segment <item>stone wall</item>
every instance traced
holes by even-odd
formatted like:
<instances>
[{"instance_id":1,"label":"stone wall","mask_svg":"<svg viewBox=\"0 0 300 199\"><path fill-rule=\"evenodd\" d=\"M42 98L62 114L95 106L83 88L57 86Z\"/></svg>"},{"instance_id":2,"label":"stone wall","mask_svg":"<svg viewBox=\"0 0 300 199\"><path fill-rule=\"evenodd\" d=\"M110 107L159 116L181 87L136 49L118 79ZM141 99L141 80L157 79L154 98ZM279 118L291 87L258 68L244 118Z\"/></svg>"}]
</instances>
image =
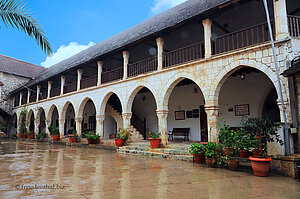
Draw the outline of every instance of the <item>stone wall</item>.
<instances>
[{"instance_id":1,"label":"stone wall","mask_svg":"<svg viewBox=\"0 0 300 199\"><path fill-rule=\"evenodd\" d=\"M297 102L298 106L297 105L298 113L298 126L300 123L300 72L299 72L295 74L294 79L295 86ZM298 128L298 139L296 143L296 148L297 152L300 152L300 128Z\"/></svg>"},{"instance_id":2,"label":"stone wall","mask_svg":"<svg viewBox=\"0 0 300 199\"><path fill-rule=\"evenodd\" d=\"M0 72L0 79L4 84L4 86L2 86L1 93L0 104L0 108L9 113L10 114L12 114L12 106L11 108L12 103L12 99L9 99L8 94L15 89L19 88L22 85L28 82L31 79L23 77L6 73ZM17 100L19 100L18 98Z\"/></svg>"}]
</instances>

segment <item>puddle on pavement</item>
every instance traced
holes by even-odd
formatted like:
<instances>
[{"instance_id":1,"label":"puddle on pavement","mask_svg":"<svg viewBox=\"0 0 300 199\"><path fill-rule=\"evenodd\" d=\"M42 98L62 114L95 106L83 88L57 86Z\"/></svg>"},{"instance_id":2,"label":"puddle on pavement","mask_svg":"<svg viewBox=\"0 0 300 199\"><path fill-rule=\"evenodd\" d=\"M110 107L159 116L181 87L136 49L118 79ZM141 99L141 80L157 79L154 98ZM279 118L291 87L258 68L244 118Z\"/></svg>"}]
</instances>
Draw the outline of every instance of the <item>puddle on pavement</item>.
<instances>
[{"instance_id":1,"label":"puddle on pavement","mask_svg":"<svg viewBox=\"0 0 300 199\"><path fill-rule=\"evenodd\" d=\"M75 148L24 141L8 140L4 140L0 150L0 166L1 170L0 177L0 198L48 198L146 198L228 198L232 199L237 198L279 198L300 199L300 183L295 180L284 177L272 175L266 178L256 177L250 173L239 171L234 172L224 169L212 168L208 168L204 165L197 165L189 162L168 160L141 156L127 155L121 155L111 151L82 148Z\"/></svg>"}]
</instances>

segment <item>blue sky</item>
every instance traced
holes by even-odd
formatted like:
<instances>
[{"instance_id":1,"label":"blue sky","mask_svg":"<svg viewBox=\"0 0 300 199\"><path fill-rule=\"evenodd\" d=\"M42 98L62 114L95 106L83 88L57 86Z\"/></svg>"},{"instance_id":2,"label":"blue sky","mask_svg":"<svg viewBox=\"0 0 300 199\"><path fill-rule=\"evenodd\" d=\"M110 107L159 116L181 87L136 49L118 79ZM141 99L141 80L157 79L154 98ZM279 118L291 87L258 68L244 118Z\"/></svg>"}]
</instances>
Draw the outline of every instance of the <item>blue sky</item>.
<instances>
[{"instance_id":1,"label":"blue sky","mask_svg":"<svg viewBox=\"0 0 300 199\"><path fill-rule=\"evenodd\" d=\"M35 64L48 67L88 47L135 25L167 9L185 1L186 0L131 0L127 1L121 0L88 0L84 1L80 0L27 0L28 4L35 16L39 21L51 44L55 55L48 59L37 45L34 40L30 38L22 32L11 29L6 29L3 24L0 20L0 54L6 55L12 57Z\"/></svg>"}]
</instances>

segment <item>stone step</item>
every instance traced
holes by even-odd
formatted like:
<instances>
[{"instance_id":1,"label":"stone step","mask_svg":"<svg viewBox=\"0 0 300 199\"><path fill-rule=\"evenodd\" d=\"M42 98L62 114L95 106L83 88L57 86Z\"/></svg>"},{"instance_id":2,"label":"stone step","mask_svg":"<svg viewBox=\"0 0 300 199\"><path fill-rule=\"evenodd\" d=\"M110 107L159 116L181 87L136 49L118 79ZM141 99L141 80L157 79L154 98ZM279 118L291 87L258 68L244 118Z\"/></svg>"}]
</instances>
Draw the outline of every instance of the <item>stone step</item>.
<instances>
[{"instance_id":1,"label":"stone step","mask_svg":"<svg viewBox=\"0 0 300 199\"><path fill-rule=\"evenodd\" d=\"M159 148L157 149L151 149L151 151L155 152L159 152L167 154L176 155L190 155L189 151L187 150L179 150L175 149L163 148Z\"/></svg>"},{"instance_id":2,"label":"stone step","mask_svg":"<svg viewBox=\"0 0 300 199\"><path fill-rule=\"evenodd\" d=\"M143 147L131 145L127 146L120 147L120 149L129 150L146 151L150 150L149 149L149 147Z\"/></svg>"},{"instance_id":3,"label":"stone step","mask_svg":"<svg viewBox=\"0 0 300 199\"><path fill-rule=\"evenodd\" d=\"M148 142L133 142L129 144L129 146L142 147L150 147L150 143Z\"/></svg>"}]
</instances>

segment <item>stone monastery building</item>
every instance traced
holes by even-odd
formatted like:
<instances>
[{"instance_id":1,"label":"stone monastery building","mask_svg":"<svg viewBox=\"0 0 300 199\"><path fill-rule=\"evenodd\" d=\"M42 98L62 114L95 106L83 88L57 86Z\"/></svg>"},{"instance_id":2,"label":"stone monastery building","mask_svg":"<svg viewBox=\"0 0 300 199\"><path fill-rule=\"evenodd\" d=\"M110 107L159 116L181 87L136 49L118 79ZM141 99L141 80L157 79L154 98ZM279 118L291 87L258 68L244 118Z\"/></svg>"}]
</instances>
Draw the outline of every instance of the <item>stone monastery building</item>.
<instances>
[{"instance_id":1,"label":"stone monastery building","mask_svg":"<svg viewBox=\"0 0 300 199\"><path fill-rule=\"evenodd\" d=\"M267 117L282 124L283 120L281 103L285 103L289 126L297 129L298 114L294 118L291 112L291 103L296 103L292 100L288 78L280 75L283 90L284 102L280 101L280 97L269 33L263 1L251 0L189 0L177 6L79 53L47 69L36 78L30 81L26 85L15 90L10 95L13 100L14 121L19 124L19 113L24 106L28 107L29 128L36 134L43 131L49 133L46 127L51 124L56 126L62 136L76 129L79 135L84 131L94 130L106 140L120 127L131 128L134 132L133 139L138 140L144 139L149 131L160 132L163 144L168 144L167 132L175 128L190 128L189 140L200 141L217 141L217 123L220 118L224 119L232 126L238 126L243 114L252 117ZM268 0L280 74L290 67L293 60L300 55L300 0ZM291 148L300 151L299 133L291 137ZM282 153L275 148L273 153Z\"/></svg>"}]
</instances>

